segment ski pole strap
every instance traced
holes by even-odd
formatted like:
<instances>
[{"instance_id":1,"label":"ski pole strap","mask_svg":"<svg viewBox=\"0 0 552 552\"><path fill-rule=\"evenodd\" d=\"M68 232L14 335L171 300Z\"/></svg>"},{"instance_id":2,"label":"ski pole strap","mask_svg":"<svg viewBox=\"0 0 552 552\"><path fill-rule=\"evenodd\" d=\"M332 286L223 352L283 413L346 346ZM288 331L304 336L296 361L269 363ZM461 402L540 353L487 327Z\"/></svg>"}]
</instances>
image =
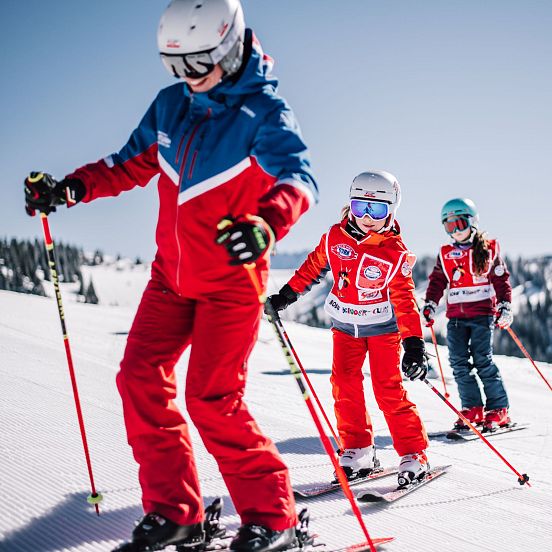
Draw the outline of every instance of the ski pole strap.
<instances>
[{"instance_id":1,"label":"ski pole strap","mask_svg":"<svg viewBox=\"0 0 552 552\"><path fill-rule=\"evenodd\" d=\"M528 483L530 477L526 474L520 474L506 459L482 434L474 425L439 392L425 377L422 381L449 406L476 435L511 469L517 476L519 484L522 485L527 484L528 488L532 486Z\"/></svg>"}]
</instances>

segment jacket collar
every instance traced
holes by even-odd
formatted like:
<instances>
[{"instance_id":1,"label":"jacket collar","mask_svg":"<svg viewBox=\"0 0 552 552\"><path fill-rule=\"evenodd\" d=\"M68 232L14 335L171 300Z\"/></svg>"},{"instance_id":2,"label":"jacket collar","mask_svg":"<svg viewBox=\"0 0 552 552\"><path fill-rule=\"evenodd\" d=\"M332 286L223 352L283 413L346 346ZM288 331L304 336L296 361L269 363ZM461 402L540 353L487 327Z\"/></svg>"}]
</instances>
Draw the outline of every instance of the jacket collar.
<instances>
[{"instance_id":1,"label":"jacket collar","mask_svg":"<svg viewBox=\"0 0 552 552\"><path fill-rule=\"evenodd\" d=\"M364 234L358 227L353 220L347 217L343 219L339 225L342 232L346 235L354 240L357 244L370 245L379 245L386 240L400 235L400 227L397 221L394 222L393 228L381 234L377 233Z\"/></svg>"}]
</instances>

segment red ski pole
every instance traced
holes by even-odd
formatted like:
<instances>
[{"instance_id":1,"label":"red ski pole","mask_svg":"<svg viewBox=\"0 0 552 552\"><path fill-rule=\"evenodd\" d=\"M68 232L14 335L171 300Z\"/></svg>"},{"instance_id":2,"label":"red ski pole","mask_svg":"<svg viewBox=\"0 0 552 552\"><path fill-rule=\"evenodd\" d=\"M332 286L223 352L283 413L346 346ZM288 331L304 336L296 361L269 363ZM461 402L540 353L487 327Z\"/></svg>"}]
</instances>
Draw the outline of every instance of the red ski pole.
<instances>
[{"instance_id":1,"label":"red ski pole","mask_svg":"<svg viewBox=\"0 0 552 552\"><path fill-rule=\"evenodd\" d=\"M512 338L518 346L528 360L530 361L537 372L544 381L550 390L552 391L552 387L545 377L541 372L532 358L525 348L516 334L511 327L506 328L506 329Z\"/></svg>"},{"instance_id":2,"label":"red ski pole","mask_svg":"<svg viewBox=\"0 0 552 552\"><path fill-rule=\"evenodd\" d=\"M54 252L54 245L51 235L47 215L41 212L41 220L43 228L44 238L50 272L54 287L58 310L69 371L77 414L87 467L91 486L91 492L87 498L88 503L94 505L97 515L99 515L99 504L103 499L102 495L96 491L92 469L92 467L81 408L76 378L74 370L69 340L65 322L65 317L59 285L58 272ZM39 174L34 178L38 180L43 176ZM30 180L34 179L30 176Z\"/></svg>"},{"instance_id":3,"label":"red ski pole","mask_svg":"<svg viewBox=\"0 0 552 552\"><path fill-rule=\"evenodd\" d=\"M348 499L351 505L353 511L365 536L371 552L375 552L376 549L362 518L360 510L351 490L346 476L338 461L331 444L323 429L322 425L319 418L306 387L304 386L300 371L292 353L292 348L279 316L268 300L267 307L269 319L274 328L283 352L290 368L291 373L295 378L313 420L318 431L321 442L332 463L339 482L345 495Z\"/></svg>"},{"instance_id":4,"label":"red ski pole","mask_svg":"<svg viewBox=\"0 0 552 552\"><path fill-rule=\"evenodd\" d=\"M439 353L437 343L435 332L433 327L433 323L429 324L429 322L427 325L430 329L437 359L441 377L444 389L444 395L447 399L451 396L448 392L445 380Z\"/></svg>"},{"instance_id":5,"label":"red ski pole","mask_svg":"<svg viewBox=\"0 0 552 552\"><path fill-rule=\"evenodd\" d=\"M518 481L520 485L528 484L526 485L530 487L532 486L528 483L530 477L526 474L520 474L505 458L483 435L472 423L441 394L425 377L422 381L428 385L433 392L447 404L477 436L507 465L509 469L513 471L518 477Z\"/></svg>"}]
</instances>

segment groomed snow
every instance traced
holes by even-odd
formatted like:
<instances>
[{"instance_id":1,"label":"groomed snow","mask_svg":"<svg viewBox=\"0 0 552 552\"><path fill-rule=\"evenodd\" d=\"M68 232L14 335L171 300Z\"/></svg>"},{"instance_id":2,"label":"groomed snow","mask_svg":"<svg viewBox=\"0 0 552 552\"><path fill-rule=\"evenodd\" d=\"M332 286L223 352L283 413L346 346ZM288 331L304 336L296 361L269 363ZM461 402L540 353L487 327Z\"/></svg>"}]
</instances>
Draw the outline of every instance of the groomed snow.
<instances>
[{"instance_id":1,"label":"groomed snow","mask_svg":"<svg viewBox=\"0 0 552 552\"><path fill-rule=\"evenodd\" d=\"M9 552L44 551L109 551L129 534L141 510L136 466L125 438L121 407L114 380L137 302L147 278L147 267L139 269L97 267L90 269L101 305L95 306L74 302L69 285L63 287L65 310L97 487L104 495L100 518L86 502L89 485L54 299L4 292L0 294L0 550ZM451 552L523 550L527 552L552 550L552 531L550 502L552 449L552 394L527 360L497 356L509 392L513 420L532 424L529 429L493 438L493 444L519 471L530 474L532 488L520 487L513 473L481 442L459 443L433 442L428 452L432 465L452 464L446 475L396 503L386 506L360 506L372 537L394 536L396 540L384 548L390 552L441 551ZM267 320L262 322L260 337L251 357L246 401L265 432L273 438L291 469L292 482L299 487L326 481L332 473L330 462L323 452L314 426ZM331 362L330 332L286 322L286 329L332 421L329 377ZM312 528L331 549L364 540L345 497L339 492L308 501ZM205 450L196 432L192 430L205 502L222 495L225 499L224 521L234 530L239 522L212 458ZM417 403L429 432L449 428L455 416L422 382L406 382L409 394ZM367 400L377 434L376 442L383 465L395 465L397 460L386 425L373 399L366 365ZM446 359L446 349L440 348L455 405L459 402ZM177 367L183 383L187 360L186 354ZM552 381L552 366L538 363L546 377ZM390 478L371 484L380 491L394 480Z\"/></svg>"}]
</instances>

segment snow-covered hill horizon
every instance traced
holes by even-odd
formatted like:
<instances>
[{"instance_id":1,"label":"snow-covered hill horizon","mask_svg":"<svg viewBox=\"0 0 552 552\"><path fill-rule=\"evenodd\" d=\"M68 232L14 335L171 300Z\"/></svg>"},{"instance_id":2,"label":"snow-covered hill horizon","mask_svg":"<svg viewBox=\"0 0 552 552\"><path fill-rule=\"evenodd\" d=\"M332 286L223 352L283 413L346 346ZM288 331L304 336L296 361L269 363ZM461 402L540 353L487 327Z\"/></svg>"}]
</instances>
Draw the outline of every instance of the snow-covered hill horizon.
<instances>
[{"instance_id":1,"label":"snow-covered hill horizon","mask_svg":"<svg viewBox=\"0 0 552 552\"><path fill-rule=\"evenodd\" d=\"M101 304L91 305L75 302L71 283L61 286L97 488L105 495L99 518L87 503L88 483L55 302L50 298L0 291L0 476L0 494L3 506L0 518L0 550L8 552L45 551L108 551L130 535L134 520L142 515L136 466L126 442L120 402L115 385L115 376L135 309L148 276L148 268L129 268L89 267ZM549 466L552 460L552 394L525 359L496 356L511 398L511 414L515 421L531 423L529 429L493 438L493 444L519 471L530 475L532 488L520 487L513 473L483 444L433 441L428 452L432 465L452 465L446 475L391 506L361 506L363 517L372 537L394 536L396 540L384 547L386 551L502 552L509 549L534 552L552 549ZM292 481L298 487L328 480L333 471L268 322L263 319L259 340L251 356L246 401L264 431L275 441L290 469ZM284 321L290 337L329 416L333 420L329 378L331 367L331 332ZM346 498L340 492L303 503L311 511L311 528L330 549L364 540ZM191 426L202 488L207 503L217 496L225 497L224 521L233 530L239 522L212 457L206 452L195 429ZM421 382L405 382L409 394L418 405L428 431L447 429L456 416ZM385 422L374 401L367 363L365 377L367 402L374 424L379 457L384 465L396 465L397 460ZM439 347L454 404L459 404L444 347ZM179 405L185 411L182 389L188 354L178 364ZM286 274L273 273L273 291L285 283ZM538 363L547 378L552 380L552 365ZM391 478L370 484L378 490L393 483Z\"/></svg>"}]
</instances>

